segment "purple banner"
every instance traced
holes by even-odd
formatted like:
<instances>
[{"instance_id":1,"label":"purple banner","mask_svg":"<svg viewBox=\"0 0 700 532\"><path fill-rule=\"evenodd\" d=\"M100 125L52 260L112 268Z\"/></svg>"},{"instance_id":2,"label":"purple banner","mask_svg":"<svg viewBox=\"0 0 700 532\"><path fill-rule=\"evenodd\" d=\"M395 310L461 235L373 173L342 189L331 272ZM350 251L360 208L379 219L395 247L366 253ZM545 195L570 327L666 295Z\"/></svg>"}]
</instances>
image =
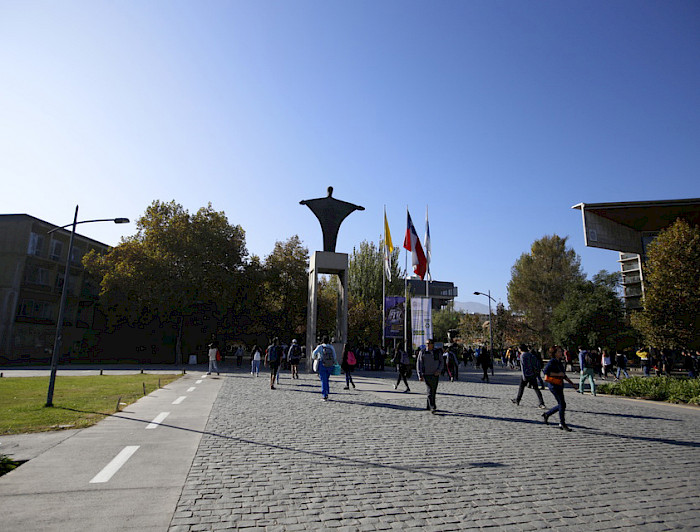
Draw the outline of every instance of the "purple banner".
<instances>
[{"instance_id":1,"label":"purple banner","mask_svg":"<svg viewBox=\"0 0 700 532\"><path fill-rule=\"evenodd\" d=\"M405 308L405 297L401 296L387 296L385 300L384 333L385 338L392 338L403 339Z\"/></svg>"}]
</instances>

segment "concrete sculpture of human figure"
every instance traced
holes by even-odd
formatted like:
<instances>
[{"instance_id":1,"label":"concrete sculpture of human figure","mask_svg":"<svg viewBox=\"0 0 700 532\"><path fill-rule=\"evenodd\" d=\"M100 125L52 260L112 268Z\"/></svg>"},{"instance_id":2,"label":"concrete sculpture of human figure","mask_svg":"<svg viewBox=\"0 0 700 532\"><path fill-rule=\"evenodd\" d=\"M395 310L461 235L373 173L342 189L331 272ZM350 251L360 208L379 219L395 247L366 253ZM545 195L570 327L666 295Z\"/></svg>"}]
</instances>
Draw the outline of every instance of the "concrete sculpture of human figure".
<instances>
[{"instance_id":1,"label":"concrete sculpture of human figure","mask_svg":"<svg viewBox=\"0 0 700 532\"><path fill-rule=\"evenodd\" d=\"M364 207L340 200L338 200L332 197L333 187L328 187L328 197L305 200L300 201L300 204L308 206L318 219L321 225L323 236L323 251L328 252L335 252L336 244L339 228L343 220L350 214L356 210L365 210Z\"/></svg>"}]
</instances>

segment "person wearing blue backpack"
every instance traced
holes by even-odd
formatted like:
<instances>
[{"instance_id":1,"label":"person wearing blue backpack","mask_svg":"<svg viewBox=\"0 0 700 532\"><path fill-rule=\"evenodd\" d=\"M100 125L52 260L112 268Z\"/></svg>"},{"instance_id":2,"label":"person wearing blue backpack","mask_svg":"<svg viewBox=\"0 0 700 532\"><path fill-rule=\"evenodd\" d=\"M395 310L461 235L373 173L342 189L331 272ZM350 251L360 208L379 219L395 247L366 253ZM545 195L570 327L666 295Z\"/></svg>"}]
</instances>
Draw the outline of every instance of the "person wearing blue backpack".
<instances>
[{"instance_id":1,"label":"person wearing blue backpack","mask_svg":"<svg viewBox=\"0 0 700 532\"><path fill-rule=\"evenodd\" d=\"M330 395L329 379L337 362L337 359L334 347L329 342L328 336L323 336L321 344L316 347L312 354L312 358L314 369L317 369L321 383L321 391L324 401L328 401L329 393Z\"/></svg>"}]
</instances>

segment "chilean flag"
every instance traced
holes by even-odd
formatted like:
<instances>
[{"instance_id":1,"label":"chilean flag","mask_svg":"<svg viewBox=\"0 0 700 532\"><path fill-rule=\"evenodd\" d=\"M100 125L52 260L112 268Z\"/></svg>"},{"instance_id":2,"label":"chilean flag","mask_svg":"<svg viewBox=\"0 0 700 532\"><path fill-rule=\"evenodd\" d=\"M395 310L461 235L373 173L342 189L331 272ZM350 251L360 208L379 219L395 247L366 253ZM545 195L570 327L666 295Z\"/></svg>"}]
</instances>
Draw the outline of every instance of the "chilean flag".
<instances>
[{"instance_id":1,"label":"chilean flag","mask_svg":"<svg viewBox=\"0 0 700 532\"><path fill-rule=\"evenodd\" d=\"M407 227L403 247L407 250L412 252L412 264L414 269L414 273L419 276L422 281L426 273L427 265L426 257L416 231L411 219L410 214L407 210Z\"/></svg>"}]
</instances>

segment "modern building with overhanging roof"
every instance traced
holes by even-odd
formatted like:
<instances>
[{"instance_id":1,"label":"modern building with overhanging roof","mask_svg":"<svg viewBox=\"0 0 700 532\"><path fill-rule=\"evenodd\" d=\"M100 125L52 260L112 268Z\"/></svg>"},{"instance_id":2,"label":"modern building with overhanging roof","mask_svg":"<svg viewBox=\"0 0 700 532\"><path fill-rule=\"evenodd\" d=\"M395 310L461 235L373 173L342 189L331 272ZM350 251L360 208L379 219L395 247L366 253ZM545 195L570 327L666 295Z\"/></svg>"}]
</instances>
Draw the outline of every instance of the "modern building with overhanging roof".
<instances>
[{"instance_id":1,"label":"modern building with overhanging roof","mask_svg":"<svg viewBox=\"0 0 700 532\"><path fill-rule=\"evenodd\" d=\"M628 310L640 309L643 305L644 283L643 264L645 260L647 247L660 231L670 226L679 218L684 219L693 226L700 225L700 198L687 199L606 203L580 203L571 207L581 211L583 223L584 237L586 246L618 251L621 270L625 304Z\"/></svg>"}]
</instances>

